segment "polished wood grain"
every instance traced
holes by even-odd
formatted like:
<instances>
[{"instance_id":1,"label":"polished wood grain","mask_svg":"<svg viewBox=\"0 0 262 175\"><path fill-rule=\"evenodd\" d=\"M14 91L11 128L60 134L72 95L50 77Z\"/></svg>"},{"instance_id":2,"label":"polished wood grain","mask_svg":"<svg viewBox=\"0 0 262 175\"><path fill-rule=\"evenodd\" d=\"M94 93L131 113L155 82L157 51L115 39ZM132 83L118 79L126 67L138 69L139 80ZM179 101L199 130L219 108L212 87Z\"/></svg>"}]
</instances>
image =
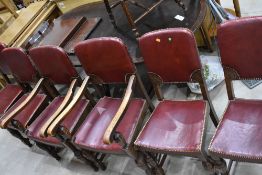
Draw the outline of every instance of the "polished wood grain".
<instances>
[{"instance_id":1,"label":"polished wood grain","mask_svg":"<svg viewBox=\"0 0 262 175\"><path fill-rule=\"evenodd\" d=\"M55 132L55 130L58 126L59 124L73 108L80 99L81 99L85 92L88 84L89 77L87 76L84 80L81 86L71 101L67 106L52 123L48 128L47 133L50 136L54 136Z\"/></svg>"},{"instance_id":2,"label":"polished wood grain","mask_svg":"<svg viewBox=\"0 0 262 175\"><path fill-rule=\"evenodd\" d=\"M121 104L115 115L112 120L105 132L103 139L103 142L107 144L111 144L112 140L112 135L114 132L115 128L116 128L118 123L119 123L121 118L123 117L124 113L127 108L129 102L133 91L132 88L134 84L135 80L135 75L132 75L129 79L128 85L124 96Z\"/></svg>"},{"instance_id":3,"label":"polished wood grain","mask_svg":"<svg viewBox=\"0 0 262 175\"><path fill-rule=\"evenodd\" d=\"M66 107L70 102L72 100L74 93L75 88L76 88L78 83L76 82L79 80L75 79L71 82L71 83L68 91L64 99L61 104L57 109L47 121L43 126L40 131L40 135L43 137L47 136L47 130L48 128L51 124L56 118Z\"/></svg>"}]
</instances>

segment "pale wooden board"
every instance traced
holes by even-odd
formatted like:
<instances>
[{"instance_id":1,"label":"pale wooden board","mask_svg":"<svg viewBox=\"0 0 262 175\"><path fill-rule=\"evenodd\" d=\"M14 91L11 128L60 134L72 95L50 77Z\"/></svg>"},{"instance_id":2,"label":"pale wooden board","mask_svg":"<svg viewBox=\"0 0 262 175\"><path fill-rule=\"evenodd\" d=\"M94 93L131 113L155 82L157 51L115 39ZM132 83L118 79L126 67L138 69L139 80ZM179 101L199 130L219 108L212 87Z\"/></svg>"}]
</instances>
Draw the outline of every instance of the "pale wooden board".
<instances>
[{"instance_id":1,"label":"pale wooden board","mask_svg":"<svg viewBox=\"0 0 262 175\"><path fill-rule=\"evenodd\" d=\"M45 8L41 11L41 12L32 22L24 31L17 39L12 45L12 47L21 47L29 38L32 34L37 28L38 27L43 23L43 21L47 20L51 13L55 10L57 4L51 3Z\"/></svg>"},{"instance_id":2,"label":"pale wooden board","mask_svg":"<svg viewBox=\"0 0 262 175\"><path fill-rule=\"evenodd\" d=\"M19 16L0 36L0 41L4 43L9 46L13 44L15 41L23 32L30 24L39 14L42 10L47 2L48 1L41 1L30 4L27 8L22 9L20 13L19 12Z\"/></svg>"},{"instance_id":3,"label":"pale wooden board","mask_svg":"<svg viewBox=\"0 0 262 175\"><path fill-rule=\"evenodd\" d=\"M56 2L59 9L63 14L67 12L72 10L72 9L76 8L85 4L93 3L101 1L102 0L57 0Z\"/></svg>"}]
</instances>

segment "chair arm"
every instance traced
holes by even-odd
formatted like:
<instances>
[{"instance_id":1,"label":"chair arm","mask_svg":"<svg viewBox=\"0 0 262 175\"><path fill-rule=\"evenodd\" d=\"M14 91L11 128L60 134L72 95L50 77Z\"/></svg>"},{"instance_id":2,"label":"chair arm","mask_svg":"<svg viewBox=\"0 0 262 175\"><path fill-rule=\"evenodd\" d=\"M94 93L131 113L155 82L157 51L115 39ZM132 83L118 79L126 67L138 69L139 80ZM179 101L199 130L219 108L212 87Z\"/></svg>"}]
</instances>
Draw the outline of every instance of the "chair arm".
<instances>
[{"instance_id":1,"label":"chair arm","mask_svg":"<svg viewBox=\"0 0 262 175\"><path fill-rule=\"evenodd\" d=\"M125 113L126 110L132 94L133 90L132 90L135 79L135 75L132 75L129 79L128 85L123 99L122 102L110 124L106 130L104 135L103 138L103 142L106 144L111 144L112 140L112 138L114 131L118 125L121 120L121 119Z\"/></svg>"},{"instance_id":2,"label":"chair arm","mask_svg":"<svg viewBox=\"0 0 262 175\"><path fill-rule=\"evenodd\" d=\"M46 137L47 135L47 130L48 128L51 124L56 118L65 108L70 102L72 99L74 94L74 90L77 86L78 83L77 82L78 80L77 79L73 79L73 80L70 85L69 89L64 99L58 108L47 121L42 127L40 131L40 136L42 137Z\"/></svg>"},{"instance_id":3,"label":"chair arm","mask_svg":"<svg viewBox=\"0 0 262 175\"><path fill-rule=\"evenodd\" d=\"M37 83L33 90L31 91L27 97L20 105L5 116L4 114L3 119L0 124L1 129L2 128L6 128L7 126L7 125L12 118L16 116L15 115L24 109L30 102L38 93L45 80L45 78L41 78Z\"/></svg>"},{"instance_id":4,"label":"chair arm","mask_svg":"<svg viewBox=\"0 0 262 175\"><path fill-rule=\"evenodd\" d=\"M74 97L73 98L73 99L63 111L64 112L61 112L58 116L51 124L48 128L47 130L47 134L50 136L54 136L55 135L55 131L58 125L66 116L73 108L76 104L82 97L84 94L88 84L89 76L87 76L84 80L81 86Z\"/></svg>"}]
</instances>

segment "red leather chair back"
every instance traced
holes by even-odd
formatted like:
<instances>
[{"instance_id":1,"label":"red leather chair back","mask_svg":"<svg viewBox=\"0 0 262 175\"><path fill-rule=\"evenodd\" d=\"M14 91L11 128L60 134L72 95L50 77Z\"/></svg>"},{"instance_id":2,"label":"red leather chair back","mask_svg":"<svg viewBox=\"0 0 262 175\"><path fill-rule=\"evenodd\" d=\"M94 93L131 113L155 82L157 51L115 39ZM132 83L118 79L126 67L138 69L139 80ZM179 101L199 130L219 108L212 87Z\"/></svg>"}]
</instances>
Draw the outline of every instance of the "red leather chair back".
<instances>
[{"instance_id":1,"label":"red leather chair back","mask_svg":"<svg viewBox=\"0 0 262 175\"><path fill-rule=\"evenodd\" d=\"M201 69L201 65L193 33L187 29L181 28L173 28L171 29L167 29L150 32L142 36L139 40L139 46L147 68L149 72L156 74L162 78L163 82L187 82L191 81L191 73L197 69Z\"/></svg>"},{"instance_id":2,"label":"red leather chair back","mask_svg":"<svg viewBox=\"0 0 262 175\"><path fill-rule=\"evenodd\" d=\"M16 78L19 82L24 83L29 83L37 81L37 72L33 66L28 56L23 49L19 48L6 48L2 50L1 55L1 62L6 65L11 72Z\"/></svg>"},{"instance_id":3,"label":"red leather chair back","mask_svg":"<svg viewBox=\"0 0 262 175\"><path fill-rule=\"evenodd\" d=\"M101 79L106 83L120 83L125 82L126 75L135 72L135 69L132 63L126 47L120 39L111 37L104 37L100 38L91 39L77 44L75 48L75 52L87 74L92 74L97 76Z\"/></svg>"},{"instance_id":4,"label":"red leather chair back","mask_svg":"<svg viewBox=\"0 0 262 175\"><path fill-rule=\"evenodd\" d=\"M233 68L239 74L240 78L262 78L262 46L261 42L262 38L262 17L254 17L250 18L243 18L236 20L228 21L220 25L218 29L218 45L220 50L222 65L228 67Z\"/></svg>"},{"instance_id":5,"label":"red leather chair back","mask_svg":"<svg viewBox=\"0 0 262 175\"><path fill-rule=\"evenodd\" d=\"M69 58L64 50L58 47L54 46L42 46L40 47L34 48L29 51L29 54L34 63L42 77L46 77L50 80L55 84L70 84L72 79L79 76L78 75L78 74L74 68L74 67Z\"/></svg>"}]
</instances>

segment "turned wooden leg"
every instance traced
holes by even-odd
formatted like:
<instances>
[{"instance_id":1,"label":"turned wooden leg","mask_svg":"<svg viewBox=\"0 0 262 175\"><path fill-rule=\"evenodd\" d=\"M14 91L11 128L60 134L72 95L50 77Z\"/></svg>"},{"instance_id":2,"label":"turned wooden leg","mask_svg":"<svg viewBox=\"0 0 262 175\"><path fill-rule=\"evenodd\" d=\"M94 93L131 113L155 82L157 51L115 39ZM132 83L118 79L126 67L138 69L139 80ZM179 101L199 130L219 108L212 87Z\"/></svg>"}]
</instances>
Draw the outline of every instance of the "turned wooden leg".
<instances>
[{"instance_id":1,"label":"turned wooden leg","mask_svg":"<svg viewBox=\"0 0 262 175\"><path fill-rule=\"evenodd\" d=\"M31 144L29 139L22 136L19 131L18 131L11 129L8 128L7 130L11 133L10 134L17 138L26 145L31 148L33 145Z\"/></svg>"},{"instance_id":2,"label":"turned wooden leg","mask_svg":"<svg viewBox=\"0 0 262 175\"><path fill-rule=\"evenodd\" d=\"M74 154L76 157L77 158L80 160L81 160L91 167L94 171L98 171L99 170L98 166L96 166L95 162L89 159L88 159L85 157L84 156L81 150L77 149L70 141L66 141L65 140L64 145L67 147L71 150L72 150Z\"/></svg>"},{"instance_id":3,"label":"turned wooden leg","mask_svg":"<svg viewBox=\"0 0 262 175\"><path fill-rule=\"evenodd\" d=\"M57 161L61 160L61 157L56 153L59 153L55 150L57 150L56 147L51 146L47 145L37 142L36 141L36 145L41 149L47 152L48 153L57 160L59 160Z\"/></svg>"},{"instance_id":4,"label":"turned wooden leg","mask_svg":"<svg viewBox=\"0 0 262 175\"><path fill-rule=\"evenodd\" d=\"M115 28L117 27L114 16L113 17L112 9L111 8L108 0L104 0L104 3L108 14L111 22Z\"/></svg>"},{"instance_id":5,"label":"turned wooden leg","mask_svg":"<svg viewBox=\"0 0 262 175\"><path fill-rule=\"evenodd\" d=\"M238 0L233 0L234 7L235 11L237 17L241 17L241 14L239 2Z\"/></svg>"},{"instance_id":6,"label":"turned wooden leg","mask_svg":"<svg viewBox=\"0 0 262 175\"><path fill-rule=\"evenodd\" d=\"M183 2L183 0L175 0L176 3L185 11L187 11L187 8Z\"/></svg>"},{"instance_id":7,"label":"turned wooden leg","mask_svg":"<svg viewBox=\"0 0 262 175\"><path fill-rule=\"evenodd\" d=\"M136 26L132 16L131 13L130 13L126 3L126 0L121 0L121 5L128 20L130 27L131 25L132 30L136 37L137 38L139 37L139 33Z\"/></svg>"},{"instance_id":8,"label":"turned wooden leg","mask_svg":"<svg viewBox=\"0 0 262 175\"><path fill-rule=\"evenodd\" d=\"M202 24L201 28L200 26L200 30L203 40L204 38L204 41L207 47L210 51L211 52L213 52L212 42L210 37L209 34L208 29Z\"/></svg>"}]
</instances>

